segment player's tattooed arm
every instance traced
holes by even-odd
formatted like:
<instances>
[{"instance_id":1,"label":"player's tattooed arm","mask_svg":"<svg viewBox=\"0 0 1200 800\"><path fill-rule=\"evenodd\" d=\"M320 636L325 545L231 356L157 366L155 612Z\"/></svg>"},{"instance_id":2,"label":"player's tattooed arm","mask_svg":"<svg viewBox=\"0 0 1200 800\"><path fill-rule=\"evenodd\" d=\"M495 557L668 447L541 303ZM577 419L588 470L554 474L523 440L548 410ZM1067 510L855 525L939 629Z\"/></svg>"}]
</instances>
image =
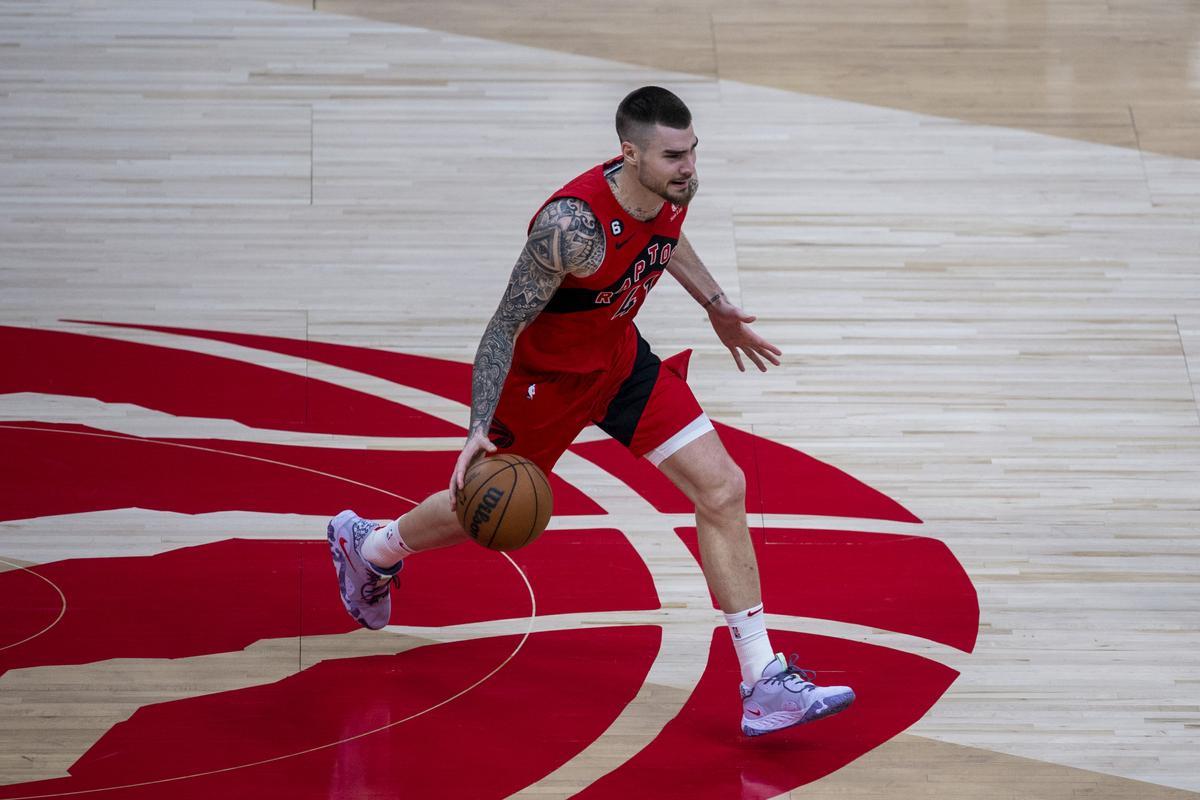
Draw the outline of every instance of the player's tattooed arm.
<instances>
[{"instance_id":1,"label":"player's tattooed arm","mask_svg":"<svg viewBox=\"0 0 1200 800\"><path fill-rule=\"evenodd\" d=\"M535 221L496 311L485 330L475 357L473 372L470 432L486 435L499 400L501 389L510 368L516 337L544 308L567 274L585 277L595 273L601 266L605 253L605 236L588 204L576 198L559 198L546 205Z\"/></svg>"}]
</instances>

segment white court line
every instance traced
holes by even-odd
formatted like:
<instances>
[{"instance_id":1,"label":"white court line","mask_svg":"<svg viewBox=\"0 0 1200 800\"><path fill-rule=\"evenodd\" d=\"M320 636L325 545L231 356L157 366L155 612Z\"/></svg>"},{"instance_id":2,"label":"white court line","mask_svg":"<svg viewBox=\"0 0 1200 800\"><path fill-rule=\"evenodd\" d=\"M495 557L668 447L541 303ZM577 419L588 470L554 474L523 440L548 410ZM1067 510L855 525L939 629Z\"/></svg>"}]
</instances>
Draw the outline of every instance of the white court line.
<instances>
[{"instance_id":1,"label":"white court line","mask_svg":"<svg viewBox=\"0 0 1200 800\"><path fill-rule=\"evenodd\" d=\"M58 624L65 615L67 607L67 601L61 588L48 578L27 567L0 558L0 563L21 570L37 577L51 586L59 595L61 607L57 616L51 623L41 630L19 641L0 647L0 651L12 648L25 643L46 633Z\"/></svg>"},{"instance_id":2,"label":"white court line","mask_svg":"<svg viewBox=\"0 0 1200 800\"><path fill-rule=\"evenodd\" d=\"M20 796L9 800L33 800L40 798L75 796L170 783L260 766L328 749L384 731L431 712L451 702L484 683L510 662L523 647L531 634L536 616L536 598L528 578L512 558L505 553L498 553L508 561L525 583L531 602L531 609L526 630L514 649L502 662L471 685L434 705L394 722L335 741L292 753L233 766L150 781L62 792ZM133 439L123 436L76 431L65 431L38 427L2 424L0 429L28 430L43 433L96 437L184 448L245 458L317 474L363 487L416 504L412 500L389 491L337 475L274 460L206 447L146 439ZM58 623L66 611L66 601L63 595L63 608L57 620L35 636L41 635Z\"/></svg>"},{"instance_id":3,"label":"white court line","mask_svg":"<svg viewBox=\"0 0 1200 800\"><path fill-rule=\"evenodd\" d=\"M207 338L201 334L183 334L59 320L55 322L24 326L40 330L50 330L212 356L329 384L387 400L465 429L464 422L468 409L467 405L432 392L412 387L348 367L251 346ZM585 428L576 438L575 443L605 440L609 436L592 424ZM436 356L425 356L433 360L449 360ZM460 437L456 448L461 449L462 441ZM396 351L380 350L382 354ZM216 329L216 333L230 333Z\"/></svg>"},{"instance_id":4,"label":"white court line","mask_svg":"<svg viewBox=\"0 0 1200 800\"><path fill-rule=\"evenodd\" d=\"M512 652L499 664L476 682L434 705L394 722L338 740L288 754L218 769L135 783L62 792L21 796L9 800L36 800L44 798L74 796L171 783L194 778L205 777L273 763L321 751L373 735L429 713L451 702L483 684L510 662L522 648L532 631L536 610L535 596L527 577L507 554L501 553L514 567L525 583L530 595L531 609L528 628Z\"/></svg>"},{"instance_id":5,"label":"white court line","mask_svg":"<svg viewBox=\"0 0 1200 800\"><path fill-rule=\"evenodd\" d=\"M464 439L460 436L434 437L362 436L253 427L232 419L171 414L131 403L105 402L94 398L31 392L0 394L0 422L39 422L82 425L110 432L143 438L200 439L215 439L262 444L333 449L388 450L461 451Z\"/></svg>"},{"instance_id":6,"label":"white court line","mask_svg":"<svg viewBox=\"0 0 1200 800\"><path fill-rule=\"evenodd\" d=\"M646 514L655 519L654 528L661 528L666 521L671 527L692 527L695 523L693 514L659 514L643 498L632 494L627 486L620 484L619 493L626 508L619 514L587 517L557 517L551 527L561 530L584 526L621 529L634 545L653 574L661 570L670 559L670 554L683 547L673 534L669 536L672 546L668 548L655 547L653 539L645 540ZM944 663L956 661L956 653L949 648L918 637L825 620L780 617L769 622L772 626L786 630L827 635L889 647ZM620 621L617 613L582 615L579 628L605 624L659 624L664 631L686 629L703 617L707 628L715 627L706 591L701 591L703 604L695 609L669 609L666 622L653 611ZM753 515L768 525L860 530L865 527L904 534L912 533L920 524L796 515ZM595 483L604 499L608 499L605 487L613 483L612 489L617 489L618 479L591 462L566 453L559 473L569 478L582 477L582 471ZM475 629L475 636L512 634L514 619ZM426 631L427 638L452 640L456 635L470 638L469 625L457 630ZM534 631L556 629L555 624L565 625L572 621L565 617L542 624L541 620L527 626L522 642ZM336 372L345 374L348 370L313 364L309 371L309 377ZM651 673L656 670L663 658L661 650ZM173 336L172 346L178 347L182 342ZM599 740L583 752L595 751ZM687 690L694 688L693 682L679 688ZM618 723L631 712L627 707ZM422 402L410 402L414 407L422 408ZM662 598L677 602L685 597ZM804 622L816 623L820 630L813 630L813 625ZM702 670L704 662L702 658L697 664ZM694 599L686 592L688 602ZM358 380L350 385L362 385ZM630 536L631 531L642 536ZM657 679L663 683L664 674ZM633 525L635 518L641 524ZM444 405L442 400L434 405ZM657 563L660 570L652 568Z\"/></svg>"},{"instance_id":7,"label":"white court line","mask_svg":"<svg viewBox=\"0 0 1200 800\"><path fill-rule=\"evenodd\" d=\"M909 634L863 624L824 618L779 614L767 612L765 616L768 629L830 637L888 648L929 659L953 667L968 655L952 646L928 639L916 634ZM533 632L585 630L590 628L653 625L663 627L680 626L711 631L725 625L720 611L712 608L660 608L654 609L568 613L537 617ZM389 625L383 629L389 633L443 643L513 635L521 631L515 629L522 619L501 619L444 626L411 626ZM684 689L695 688L689 685L677 687Z\"/></svg>"},{"instance_id":8,"label":"white court line","mask_svg":"<svg viewBox=\"0 0 1200 800\"><path fill-rule=\"evenodd\" d=\"M315 469L267 458L202 446L157 440L152 438L144 438L93 432L75 431L67 431L58 429L8 424L0 424L0 429L9 429L82 436L117 440L127 442L174 447L237 457L311 473L348 483L385 494L410 503L415 507L418 502L404 496L358 481Z\"/></svg>"},{"instance_id":9,"label":"white court line","mask_svg":"<svg viewBox=\"0 0 1200 800\"><path fill-rule=\"evenodd\" d=\"M464 405L436 394L404 385L367 373L273 350L207 338L202 334L181 334L112 325L61 321L51 329L72 333L211 356L306 378L374 396L421 412L464 429ZM217 330L217 334L230 332ZM284 336L294 342L299 340Z\"/></svg>"},{"instance_id":10,"label":"white court line","mask_svg":"<svg viewBox=\"0 0 1200 800\"><path fill-rule=\"evenodd\" d=\"M823 530L877 533L926 538L937 538L922 532L922 523L863 518L833 517L810 515L778 515L747 512L750 530L764 527L813 532ZM595 528L619 528L625 524L645 517L645 511L615 511L605 515L573 515L552 518L546 530L561 531ZM656 516L672 528L696 528L695 513L669 513L653 511Z\"/></svg>"}]
</instances>

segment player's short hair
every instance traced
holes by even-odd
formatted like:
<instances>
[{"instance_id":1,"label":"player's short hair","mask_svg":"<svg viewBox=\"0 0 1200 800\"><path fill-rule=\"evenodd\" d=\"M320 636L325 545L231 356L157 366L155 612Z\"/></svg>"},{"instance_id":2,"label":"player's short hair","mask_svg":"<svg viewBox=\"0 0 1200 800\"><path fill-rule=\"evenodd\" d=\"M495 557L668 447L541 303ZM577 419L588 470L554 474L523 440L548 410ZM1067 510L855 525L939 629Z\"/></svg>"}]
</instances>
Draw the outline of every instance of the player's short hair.
<instances>
[{"instance_id":1,"label":"player's short hair","mask_svg":"<svg viewBox=\"0 0 1200 800\"><path fill-rule=\"evenodd\" d=\"M666 89L656 86L644 86L628 94L619 104L616 114L616 131L621 142L628 141L644 147L647 131L657 124L676 129L686 129L692 122L691 112L678 96Z\"/></svg>"}]
</instances>

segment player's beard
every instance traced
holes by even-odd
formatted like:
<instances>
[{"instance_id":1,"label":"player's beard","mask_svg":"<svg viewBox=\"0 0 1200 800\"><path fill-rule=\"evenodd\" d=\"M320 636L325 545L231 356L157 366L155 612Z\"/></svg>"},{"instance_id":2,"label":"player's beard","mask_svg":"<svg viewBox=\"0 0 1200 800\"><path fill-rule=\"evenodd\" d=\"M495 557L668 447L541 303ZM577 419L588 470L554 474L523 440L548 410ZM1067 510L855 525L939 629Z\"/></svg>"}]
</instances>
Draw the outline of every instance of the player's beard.
<instances>
[{"instance_id":1,"label":"player's beard","mask_svg":"<svg viewBox=\"0 0 1200 800\"><path fill-rule=\"evenodd\" d=\"M668 179L657 185L649 185L643 182L643 186L668 202L681 207L686 207L694 197L698 190L698 177L694 175L689 178L685 188L673 183Z\"/></svg>"}]
</instances>

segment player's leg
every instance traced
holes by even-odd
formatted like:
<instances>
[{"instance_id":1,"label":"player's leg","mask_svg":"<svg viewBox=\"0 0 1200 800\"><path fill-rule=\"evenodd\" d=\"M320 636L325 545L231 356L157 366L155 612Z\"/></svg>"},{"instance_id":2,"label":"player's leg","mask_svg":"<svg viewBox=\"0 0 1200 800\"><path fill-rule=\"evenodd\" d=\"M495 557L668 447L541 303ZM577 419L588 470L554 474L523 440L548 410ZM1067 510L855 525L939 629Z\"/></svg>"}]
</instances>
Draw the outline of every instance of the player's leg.
<instances>
[{"instance_id":1,"label":"player's leg","mask_svg":"<svg viewBox=\"0 0 1200 800\"><path fill-rule=\"evenodd\" d=\"M765 625L756 558L745 520L745 476L726 450L686 383L687 352L660 363L641 340L633 371L618 390L599 425L639 456L643 455L659 467L695 505L702 570L726 618L742 671L743 731L748 735L758 735L826 716L846 708L855 696L848 687L819 687L810 682L808 674L773 651Z\"/></svg>"},{"instance_id":2,"label":"player's leg","mask_svg":"<svg viewBox=\"0 0 1200 800\"><path fill-rule=\"evenodd\" d=\"M489 435L498 455L510 452L519 454L535 463L546 475L550 474L554 465L578 434L588 423L590 378L564 376L552 382L530 384L528 378L514 371L505 382ZM364 551L371 562L386 568L395 565L411 554L458 544L470 538L461 527L445 493L439 492L369 537Z\"/></svg>"},{"instance_id":3,"label":"player's leg","mask_svg":"<svg viewBox=\"0 0 1200 800\"><path fill-rule=\"evenodd\" d=\"M390 588L408 557L423 551L454 545L469 540L451 509L447 492L437 492L397 519L380 526L347 510L336 516L328 525L328 538L344 605L351 616L366 628L377 629L387 624L391 609ZM546 384L538 393L517 373L511 373L503 388L490 437L500 452L516 452L528 458L549 474L554 464L590 419L590 379L565 379Z\"/></svg>"},{"instance_id":4,"label":"player's leg","mask_svg":"<svg viewBox=\"0 0 1200 800\"><path fill-rule=\"evenodd\" d=\"M708 585L725 615L739 662L744 683L751 686L776 659L765 625L757 560L747 525L745 507L745 479L742 471L729 455L706 417L701 417L709 429L697 438L676 448L669 443L651 452L648 457L694 503L701 564Z\"/></svg>"},{"instance_id":5,"label":"player's leg","mask_svg":"<svg viewBox=\"0 0 1200 800\"><path fill-rule=\"evenodd\" d=\"M756 558L746 522L745 501L745 479L742 471L728 454L715 431L709 424L707 431L658 463L659 468L695 505L701 562L708 585L721 608L727 611L750 609L762 603ZM766 665L769 655L757 669Z\"/></svg>"},{"instance_id":6,"label":"player's leg","mask_svg":"<svg viewBox=\"0 0 1200 800\"><path fill-rule=\"evenodd\" d=\"M451 509L447 492L439 491L429 497L397 519L377 528L364 542L363 553L370 563L386 570L401 562L407 557L418 552L446 547L467 541L469 537L460 525L456 515Z\"/></svg>"},{"instance_id":7,"label":"player's leg","mask_svg":"<svg viewBox=\"0 0 1200 800\"><path fill-rule=\"evenodd\" d=\"M638 456L643 456L662 469L695 505L702 567L709 586L728 619L744 677L752 682L774 658L762 619L757 563L747 529L745 511L745 482L741 471L730 457L685 381L689 351L662 362L639 337L633 368L615 392L598 425Z\"/></svg>"},{"instance_id":8,"label":"player's leg","mask_svg":"<svg viewBox=\"0 0 1200 800\"><path fill-rule=\"evenodd\" d=\"M733 462L714 431L709 431L664 459L658 466L695 504L701 560L706 580L724 611L742 668L743 734L755 736L823 718L847 708L854 700L854 691L846 686L817 687L811 680L811 674L773 652L767 634L759 585L757 562L746 524L744 477L739 467Z\"/></svg>"},{"instance_id":9,"label":"player's leg","mask_svg":"<svg viewBox=\"0 0 1200 800\"><path fill-rule=\"evenodd\" d=\"M450 508L447 493L443 491L432 495L398 519L381 526L373 520L362 518L350 510L343 511L331 520L327 528L327 536L338 577L341 596L347 612L360 624L370 629L378 629L387 624L391 613L390 589L404 565L405 557L420 551L453 545L468 539Z\"/></svg>"}]
</instances>

